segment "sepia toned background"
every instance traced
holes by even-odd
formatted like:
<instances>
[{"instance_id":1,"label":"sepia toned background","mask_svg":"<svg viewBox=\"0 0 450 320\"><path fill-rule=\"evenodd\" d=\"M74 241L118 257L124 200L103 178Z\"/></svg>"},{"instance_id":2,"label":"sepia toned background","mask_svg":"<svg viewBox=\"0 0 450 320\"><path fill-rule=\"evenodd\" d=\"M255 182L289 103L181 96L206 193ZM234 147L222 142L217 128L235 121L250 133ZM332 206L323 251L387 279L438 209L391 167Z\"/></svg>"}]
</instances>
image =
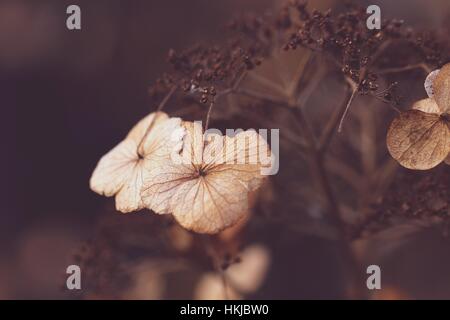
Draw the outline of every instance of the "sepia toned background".
<instances>
[{"instance_id":1,"label":"sepia toned background","mask_svg":"<svg viewBox=\"0 0 450 320\"><path fill-rule=\"evenodd\" d=\"M1 192L0 215L0 299L77 299L79 294L64 290L66 265L76 263L76 253L86 241L96 242L100 222L114 215L114 229L131 222L155 224L157 218L147 213L126 217L115 212L113 200L101 197L90 191L88 180L99 158L125 136L131 126L155 107L148 97L148 86L168 67L166 56L169 49L181 49L196 42L219 43L223 40L223 27L234 14L248 12L260 13L279 7L281 2L269 0L124 0L66 1L0 0L0 128L3 145L0 161ZM342 274L342 264L333 243L310 232L301 232L291 238L284 236L282 225L266 225L263 232L251 235L258 245L249 246L249 259L255 259L256 266L248 266L249 270L264 269L262 278L253 280L258 283L258 290L249 290L249 297L271 299L340 298L344 296L346 278ZM393 259L388 259L382 269L386 271L386 297L450 298L450 240L439 233L427 230L420 233ZM374 1L381 6L383 16L404 19L406 24L421 28L440 28L450 16L450 4L446 0ZM128 267L139 279L131 295L128 288L114 298L192 298L192 294L183 294L183 286L191 288L188 280L198 278L187 271L164 284L158 284L159 278L146 260ZM77 3L82 9L82 31L68 31L65 26L67 5ZM207 288L206 293L193 296L202 298L215 297L214 286L220 286L214 274L208 273L202 278ZM341 5L338 1L310 1L311 6L323 9ZM370 247L361 247L376 254L393 241L380 240ZM281 175L290 173L283 170L284 164L295 160L281 154ZM168 294L173 286L180 295ZM358 1L363 5L375 2ZM272 214L283 214L275 209Z\"/></svg>"}]
</instances>

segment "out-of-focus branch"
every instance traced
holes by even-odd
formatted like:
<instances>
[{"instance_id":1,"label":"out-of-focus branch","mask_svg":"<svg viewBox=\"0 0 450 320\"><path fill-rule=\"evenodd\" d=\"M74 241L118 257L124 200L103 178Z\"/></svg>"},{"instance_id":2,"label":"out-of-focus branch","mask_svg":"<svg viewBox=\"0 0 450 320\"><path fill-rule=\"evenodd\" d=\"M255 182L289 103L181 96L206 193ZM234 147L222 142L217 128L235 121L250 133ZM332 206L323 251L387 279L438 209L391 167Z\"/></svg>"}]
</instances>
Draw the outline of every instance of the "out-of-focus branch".
<instances>
[{"instance_id":1,"label":"out-of-focus branch","mask_svg":"<svg viewBox=\"0 0 450 320\"><path fill-rule=\"evenodd\" d=\"M340 242L342 250L351 269L352 278L350 286L351 290L351 294L359 298L364 297L364 294L362 284L364 283L361 278L362 272L354 254L349 240L346 223L342 218L339 204L336 200L332 188L324 163L324 154L320 152L313 133L309 128L309 124L302 109L298 107L296 108L291 108L292 111L299 123L306 138L309 148L309 159L311 169L316 178L319 187L326 198L331 220L337 228L340 235Z\"/></svg>"},{"instance_id":2,"label":"out-of-focus branch","mask_svg":"<svg viewBox=\"0 0 450 320\"><path fill-rule=\"evenodd\" d=\"M258 73L253 72L249 72L249 76L260 84L264 86L268 87L274 90L280 94L284 94L285 92L284 88L280 85L276 83L273 81L271 81L264 77L257 74Z\"/></svg>"},{"instance_id":3,"label":"out-of-focus branch","mask_svg":"<svg viewBox=\"0 0 450 320\"><path fill-rule=\"evenodd\" d=\"M266 102L280 106L286 106L286 100L279 98L263 93L258 92L250 89L244 88L237 88L234 92L234 93L252 98L265 102Z\"/></svg>"},{"instance_id":4,"label":"out-of-focus branch","mask_svg":"<svg viewBox=\"0 0 450 320\"><path fill-rule=\"evenodd\" d=\"M414 64L401 67L387 68L376 71L377 74L382 75L394 73L399 73L412 70L418 69L422 69L424 72L429 73L433 70L424 63L417 63L419 64Z\"/></svg>"}]
</instances>

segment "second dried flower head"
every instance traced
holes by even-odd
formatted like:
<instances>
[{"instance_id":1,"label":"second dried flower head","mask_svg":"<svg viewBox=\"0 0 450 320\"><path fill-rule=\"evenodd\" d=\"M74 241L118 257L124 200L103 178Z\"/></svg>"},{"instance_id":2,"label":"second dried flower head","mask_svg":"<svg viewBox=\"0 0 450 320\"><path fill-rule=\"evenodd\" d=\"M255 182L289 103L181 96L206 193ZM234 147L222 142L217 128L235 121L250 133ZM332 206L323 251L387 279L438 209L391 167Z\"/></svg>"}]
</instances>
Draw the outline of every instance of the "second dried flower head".
<instances>
[{"instance_id":1,"label":"second dried flower head","mask_svg":"<svg viewBox=\"0 0 450 320\"><path fill-rule=\"evenodd\" d=\"M444 161L450 165L449 151L450 153L450 63L441 68L430 73L425 81L425 89L429 97L419 101L413 105L411 110L404 111L398 117L394 119L388 131L387 138L387 146L391 156L395 159L403 166L410 169L423 170L431 169Z\"/></svg>"}]
</instances>

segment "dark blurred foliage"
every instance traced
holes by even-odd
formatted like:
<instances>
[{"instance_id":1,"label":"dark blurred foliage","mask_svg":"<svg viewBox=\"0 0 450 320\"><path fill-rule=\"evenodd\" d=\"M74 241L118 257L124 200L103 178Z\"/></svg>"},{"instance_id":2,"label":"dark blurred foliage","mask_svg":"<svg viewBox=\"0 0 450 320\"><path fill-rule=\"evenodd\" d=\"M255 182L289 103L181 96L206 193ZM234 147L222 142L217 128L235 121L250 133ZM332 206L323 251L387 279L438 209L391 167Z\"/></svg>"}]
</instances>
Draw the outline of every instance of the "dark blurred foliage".
<instances>
[{"instance_id":1,"label":"dark blurred foliage","mask_svg":"<svg viewBox=\"0 0 450 320\"><path fill-rule=\"evenodd\" d=\"M82 296L60 289L65 282L65 268L68 264L81 263L86 266L84 298L189 298L206 296L196 292L197 280L204 279L213 288L218 282L214 278L223 264L240 265L235 260L246 247L262 243L270 253L270 265L258 289L244 290L238 295L254 298L345 298L347 269L334 241L326 237L328 230L317 222L321 216L321 198L311 190L309 182L292 181L292 172L306 172L302 157L291 151L281 155L281 171L271 183L279 196L275 200L269 189L255 210L258 219L251 220L239 244L219 238L217 247L229 252L220 252L213 263L204 238L181 231L167 219L142 212L132 215L119 215L113 209L113 200L100 197L89 190L88 181L98 159L121 139L135 122L155 107L155 101L149 97L148 89L161 74L169 69L167 55L170 48L179 52L196 42L220 44L224 39L224 27L233 15L254 12L260 13L280 6L279 2L256 0L209 1L205 0L121 0L76 1L82 9L82 31L68 31L65 27L67 1L0 0L0 92L2 112L0 131L5 142L0 163L2 181L0 222L0 298L78 298ZM402 297L422 298L450 296L449 286L441 280L450 261L447 249L446 216L448 212L448 175L439 168L430 173L418 173L402 170L399 179L387 190L388 198L379 196L373 208L367 234L355 228L355 235L365 235L354 244L362 262L384 264L387 288L381 298ZM343 132L330 148L333 155L345 158L350 167L354 160L351 135L356 131L363 137L371 134L377 148L383 151L379 158L387 158L383 138L389 117L387 108L379 103L366 112L358 108L369 103L361 99ZM407 25L445 30L440 26L448 26L449 2L437 1L378 1L385 15L405 20ZM419 69L410 73L393 76L389 81L399 81L403 108L421 96L423 74ZM342 96L336 74L331 72L311 97L314 104L326 105ZM214 124L218 128L263 126L254 115L236 119L234 114L221 117L219 112ZM339 196L349 203L366 200L342 187L349 174L357 189L372 182L353 178L355 174L346 170L347 177L337 176ZM391 237L379 238L372 233L391 231L398 244L386 252L382 250ZM289 116L278 112L271 119L284 123L290 121ZM312 1L312 5L324 9L334 5L329 1ZM342 172L342 163L326 164L332 172ZM395 229L398 211L407 231ZM311 111L312 118L320 119L329 109ZM364 124L369 118L378 130L373 134ZM149 286L128 291L135 280ZM413 239L409 242L399 241L405 234Z\"/></svg>"}]
</instances>

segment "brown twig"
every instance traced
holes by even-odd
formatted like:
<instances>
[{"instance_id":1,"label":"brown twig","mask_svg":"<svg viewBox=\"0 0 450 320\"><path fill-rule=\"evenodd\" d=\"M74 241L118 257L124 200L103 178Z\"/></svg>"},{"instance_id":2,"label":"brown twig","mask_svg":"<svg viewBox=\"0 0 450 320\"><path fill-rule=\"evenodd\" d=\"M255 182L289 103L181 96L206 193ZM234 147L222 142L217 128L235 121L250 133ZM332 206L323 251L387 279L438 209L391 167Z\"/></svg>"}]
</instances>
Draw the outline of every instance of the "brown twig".
<instances>
[{"instance_id":1,"label":"brown twig","mask_svg":"<svg viewBox=\"0 0 450 320\"><path fill-rule=\"evenodd\" d=\"M357 83L348 77L346 77L346 81L351 85L352 89L352 93L345 108L338 126L338 132L342 132L343 124L352 103L356 95L359 91L362 83L365 79L370 69L376 61L387 48L391 45L392 41L388 40L381 45L374 54L372 58L368 64L360 70L358 83Z\"/></svg>"},{"instance_id":2,"label":"brown twig","mask_svg":"<svg viewBox=\"0 0 450 320\"><path fill-rule=\"evenodd\" d=\"M268 80L268 79L257 74L257 73L252 72L248 75L263 86L268 87L275 90L276 91L280 94L285 94L285 92L284 88L280 85L272 81Z\"/></svg>"},{"instance_id":3,"label":"brown twig","mask_svg":"<svg viewBox=\"0 0 450 320\"><path fill-rule=\"evenodd\" d=\"M426 73L430 73L432 70L424 63L417 63L419 64L406 65L408 66L390 68L382 69L378 71L375 72L380 75L381 75L393 73L399 73L403 72L417 69L421 69L425 71Z\"/></svg>"},{"instance_id":4,"label":"brown twig","mask_svg":"<svg viewBox=\"0 0 450 320\"><path fill-rule=\"evenodd\" d=\"M216 99L212 98L210 103L206 117L204 129L205 133L208 130L209 126L210 118L212 111L213 108L215 104L215 100Z\"/></svg>"},{"instance_id":5,"label":"brown twig","mask_svg":"<svg viewBox=\"0 0 450 320\"><path fill-rule=\"evenodd\" d=\"M336 128L345 111L349 109L349 104L353 101L351 101L354 97L356 89L353 83L349 83L350 88L347 89L345 98L339 107L335 109L331 117L325 126L319 139L319 144L318 148L321 153L324 153L330 143Z\"/></svg>"},{"instance_id":6,"label":"brown twig","mask_svg":"<svg viewBox=\"0 0 450 320\"><path fill-rule=\"evenodd\" d=\"M207 131L209 127L210 119L213 108L215 105L215 100L220 97L225 96L236 91L240 84L245 78L247 74L247 72L246 71L242 71L238 77L237 78L237 79L231 87L227 89L222 91L214 97L212 97L208 110L206 117L204 129L204 131Z\"/></svg>"},{"instance_id":7,"label":"brown twig","mask_svg":"<svg viewBox=\"0 0 450 320\"><path fill-rule=\"evenodd\" d=\"M263 93L244 88L239 88L234 91L234 93L238 94L252 98L265 102L269 102L268 103L277 105L282 106L286 105L286 100L281 98L279 98Z\"/></svg>"},{"instance_id":8,"label":"brown twig","mask_svg":"<svg viewBox=\"0 0 450 320\"><path fill-rule=\"evenodd\" d=\"M155 111L155 113L161 111L175 92L177 90L177 86L173 86L167 94L160 103ZM143 156L143 152L141 149L143 146L143 144L151 130L153 126L157 116L157 114L155 114L155 115L146 130L145 133L138 146L138 151L139 155Z\"/></svg>"},{"instance_id":9,"label":"brown twig","mask_svg":"<svg viewBox=\"0 0 450 320\"><path fill-rule=\"evenodd\" d=\"M338 128L338 132L342 132L343 124L351 105L358 92L358 90L359 86L353 86L350 96L346 104L339 122Z\"/></svg>"}]
</instances>

